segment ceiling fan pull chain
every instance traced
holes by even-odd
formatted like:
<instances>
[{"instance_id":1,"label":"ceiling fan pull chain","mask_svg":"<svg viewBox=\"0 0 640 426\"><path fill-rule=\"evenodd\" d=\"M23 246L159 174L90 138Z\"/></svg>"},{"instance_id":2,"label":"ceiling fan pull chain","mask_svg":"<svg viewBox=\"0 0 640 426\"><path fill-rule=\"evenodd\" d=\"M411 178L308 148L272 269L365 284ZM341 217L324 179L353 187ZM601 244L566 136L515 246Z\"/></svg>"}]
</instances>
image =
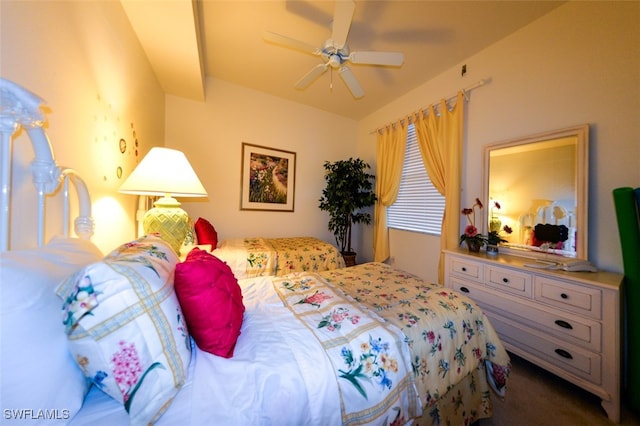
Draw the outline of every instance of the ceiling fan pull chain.
<instances>
[{"instance_id":1,"label":"ceiling fan pull chain","mask_svg":"<svg viewBox=\"0 0 640 426\"><path fill-rule=\"evenodd\" d=\"M332 91L333 87L333 67L331 67L330 72L330 91Z\"/></svg>"}]
</instances>

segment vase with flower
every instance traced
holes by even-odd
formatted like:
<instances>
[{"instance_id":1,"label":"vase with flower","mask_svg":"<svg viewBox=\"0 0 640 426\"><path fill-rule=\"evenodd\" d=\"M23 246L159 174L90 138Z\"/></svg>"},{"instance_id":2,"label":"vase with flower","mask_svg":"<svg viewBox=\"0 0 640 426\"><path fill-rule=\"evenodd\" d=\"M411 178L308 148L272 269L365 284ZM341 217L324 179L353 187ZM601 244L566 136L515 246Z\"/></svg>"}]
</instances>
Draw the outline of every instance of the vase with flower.
<instances>
[{"instance_id":1,"label":"vase with flower","mask_svg":"<svg viewBox=\"0 0 640 426\"><path fill-rule=\"evenodd\" d=\"M483 205L479 198L475 198L475 202L471 208L463 208L461 213L466 216L468 223L463 233L460 237L459 242L460 245L465 242L470 252L479 252L481 247L487 242L486 237L480 233L475 225L475 217L476 209L481 210Z\"/></svg>"},{"instance_id":2,"label":"vase with flower","mask_svg":"<svg viewBox=\"0 0 640 426\"><path fill-rule=\"evenodd\" d=\"M500 243L508 242L507 240L501 237L500 232L504 232L510 235L513 231L511 227L505 224L502 229L492 230L488 233L487 238L487 254L498 254L498 247Z\"/></svg>"}]
</instances>

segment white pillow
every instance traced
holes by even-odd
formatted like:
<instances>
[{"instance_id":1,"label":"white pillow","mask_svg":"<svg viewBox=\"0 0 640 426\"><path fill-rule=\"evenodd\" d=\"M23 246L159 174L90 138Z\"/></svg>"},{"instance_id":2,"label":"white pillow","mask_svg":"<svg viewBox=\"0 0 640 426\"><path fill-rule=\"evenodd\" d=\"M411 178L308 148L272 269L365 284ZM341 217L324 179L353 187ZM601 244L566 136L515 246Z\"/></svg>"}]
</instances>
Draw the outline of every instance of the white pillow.
<instances>
[{"instance_id":1,"label":"white pillow","mask_svg":"<svg viewBox=\"0 0 640 426\"><path fill-rule=\"evenodd\" d=\"M91 242L78 239L55 237L46 245L37 249L11 251L0 253L0 402L3 418L22 416L27 419L45 416L44 420L65 423L79 411L88 388L88 384L68 350L67 339L60 319L61 305L53 290L65 278L78 269L101 258L102 254Z\"/></svg>"},{"instance_id":2,"label":"white pillow","mask_svg":"<svg viewBox=\"0 0 640 426\"><path fill-rule=\"evenodd\" d=\"M175 266L178 260L174 251L166 242L154 235L148 235L118 248L103 259L84 268L60 284L56 292L64 301L63 312L71 351L86 376L98 387L125 407L132 425L147 425L157 420L167 408L186 380L186 374L190 359L190 340L173 284Z\"/></svg>"}]
</instances>

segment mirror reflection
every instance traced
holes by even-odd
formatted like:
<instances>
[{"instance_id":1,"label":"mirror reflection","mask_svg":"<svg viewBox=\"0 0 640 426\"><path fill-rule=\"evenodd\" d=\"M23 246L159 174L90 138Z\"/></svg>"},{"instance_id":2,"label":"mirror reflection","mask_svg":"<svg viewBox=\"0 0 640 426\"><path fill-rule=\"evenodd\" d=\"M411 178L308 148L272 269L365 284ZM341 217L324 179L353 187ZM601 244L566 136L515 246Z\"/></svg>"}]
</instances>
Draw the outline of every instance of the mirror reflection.
<instances>
[{"instance_id":1,"label":"mirror reflection","mask_svg":"<svg viewBox=\"0 0 640 426\"><path fill-rule=\"evenodd\" d=\"M485 150L485 175L488 183L486 187L487 213L487 228L491 231L501 231L507 226L512 233L500 232L500 237L507 240L506 247L513 249L556 254L569 257L587 258L586 240L587 184L586 178L587 160L588 126L584 125L487 146Z\"/></svg>"}]
</instances>

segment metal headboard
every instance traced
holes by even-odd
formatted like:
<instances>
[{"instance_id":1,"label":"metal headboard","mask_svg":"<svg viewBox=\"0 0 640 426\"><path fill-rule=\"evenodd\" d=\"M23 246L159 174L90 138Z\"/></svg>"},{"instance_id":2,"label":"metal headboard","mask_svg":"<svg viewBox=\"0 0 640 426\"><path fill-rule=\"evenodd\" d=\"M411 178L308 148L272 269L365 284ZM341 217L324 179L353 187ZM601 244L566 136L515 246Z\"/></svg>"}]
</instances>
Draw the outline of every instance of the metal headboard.
<instances>
[{"instance_id":1,"label":"metal headboard","mask_svg":"<svg viewBox=\"0 0 640 426\"><path fill-rule=\"evenodd\" d=\"M0 252L9 250L10 232L12 142L14 135L20 127L24 128L30 138L35 155L31 165L31 171L37 194L37 243L40 247L44 242L45 212L46 196L55 193L62 184L64 201L64 233L69 236L69 181L75 188L78 201L79 215L74 222L74 230L77 236L83 239L90 239L94 230L94 222L91 216L91 203L88 190L84 182L73 169L61 167L56 164L50 142L42 127L46 120L40 108L44 101L39 97L11 81L0 78L0 166Z\"/></svg>"}]
</instances>

